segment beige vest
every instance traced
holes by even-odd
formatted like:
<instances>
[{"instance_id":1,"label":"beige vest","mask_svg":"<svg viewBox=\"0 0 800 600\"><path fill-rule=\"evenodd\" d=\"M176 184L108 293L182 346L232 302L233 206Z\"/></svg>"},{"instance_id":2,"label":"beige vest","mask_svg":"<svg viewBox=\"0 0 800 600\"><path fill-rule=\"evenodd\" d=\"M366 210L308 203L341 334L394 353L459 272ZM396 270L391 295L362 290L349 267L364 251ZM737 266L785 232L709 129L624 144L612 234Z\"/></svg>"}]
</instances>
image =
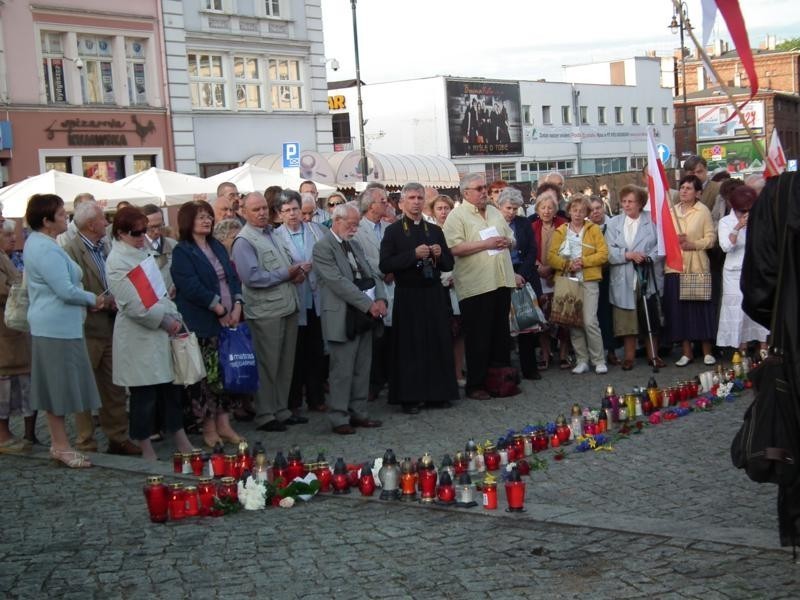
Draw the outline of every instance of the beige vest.
<instances>
[{"instance_id":1,"label":"beige vest","mask_svg":"<svg viewBox=\"0 0 800 600\"><path fill-rule=\"evenodd\" d=\"M251 287L243 283L242 291L245 304L243 309L247 319L271 318L281 318L297 312L299 304L296 287L293 283L287 281L268 288ZM255 250L259 267L265 271L274 271L291 266L290 254L284 246L280 236L275 235L267 236L259 229L246 224L236 238L242 238L251 244Z\"/></svg>"}]
</instances>

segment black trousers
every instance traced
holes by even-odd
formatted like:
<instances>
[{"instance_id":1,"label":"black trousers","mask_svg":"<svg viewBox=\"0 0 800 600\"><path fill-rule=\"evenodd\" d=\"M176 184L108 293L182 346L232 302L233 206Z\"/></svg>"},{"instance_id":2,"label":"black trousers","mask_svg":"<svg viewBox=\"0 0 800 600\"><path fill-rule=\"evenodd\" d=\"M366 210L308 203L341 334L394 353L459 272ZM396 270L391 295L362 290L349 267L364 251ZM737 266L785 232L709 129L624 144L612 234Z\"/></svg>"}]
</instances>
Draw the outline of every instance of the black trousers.
<instances>
[{"instance_id":1,"label":"black trousers","mask_svg":"<svg viewBox=\"0 0 800 600\"><path fill-rule=\"evenodd\" d=\"M384 386L389 384L391 369L392 327L384 326L381 330L380 335L374 335L372 345L372 357L370 373L370 384L369 388L370 394L378 395Z\"/></svg>"},{"instance_id":2,"label":"black trousers","mask_svg":"<svg viewBox=\"0 0 800 600\"><path fill-rule=\"evenodd\" d=\"M130 437L134 440L144 440L160 430L167 434L172 434L183 428L183 411L181 403L181 388L171 383L163 383L154 385L129 387L130 397L130 409L129 413L130 429ZM154 426L157 414L161 416L159 422Z\"/></svg>"},{"instance_id":3,"label":"black trousers","mask_svg":"<svg viewBox=\"0 0 800 600\"><path fill-rule=\"evenodd\" d=\"M325 403L324 384L326 373L321 326L321 321L313 308L306 311L306 326L299 326L295 351L295 357L291 384L289 393L288 406L289 410L298 410L302 405L304 388L307 406L311 408L319 407Z\"/></svg>"},{"instance_id":4,"label":"black trousers","mask_svg":"<svg viewBox=\"0 0 800 600\"><path fill-rule=\"evenodd\" d=\"M483 389L489 367L510 366L510 343L509 316L511 292L510 288L504 287L459 301L465 338L465 354L467 370L467 382L465 388L467 394L479 389Z\"/></svg>"},{"instance_id":5,"label":"black trousers","mask_svg":"<svg viewBox=\"0 0 800 600\"><path fill-rule=\"evenodd\" d=\"M524 333L517 336L518 351L520 363L520 369L524 378L528 378L532 377L534 373L538 372L538 368L536 358L536 349L539 344L539 333Z\"/></svg>"}]
</instances>

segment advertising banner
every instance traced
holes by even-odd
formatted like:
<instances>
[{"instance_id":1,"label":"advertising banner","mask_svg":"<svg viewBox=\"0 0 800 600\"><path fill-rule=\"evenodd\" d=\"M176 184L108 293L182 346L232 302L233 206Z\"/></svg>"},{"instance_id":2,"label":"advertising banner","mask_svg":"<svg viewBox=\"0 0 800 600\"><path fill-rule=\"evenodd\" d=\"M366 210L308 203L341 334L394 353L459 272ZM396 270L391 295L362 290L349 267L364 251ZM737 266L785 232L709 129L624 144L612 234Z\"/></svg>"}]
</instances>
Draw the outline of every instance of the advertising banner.
<instances>
[{"instance_id":1,"label":"advertising banner","mask_svg":"<svg viewBox=\"0 0 800 600\"><path fill-rule=\"evenodd\" d=\"M451 156L497 156L522 154L522 142L519 83L507 83L478 80L446 80L446 87Z\"/></svg>"},{"instance_id":2,"label":"advertising banner","mask_svg":"<svg viewBox=\"0 0 800 600\"><path fill-rule=\"evenodd\" d=\"M752 141L748 139L738 141L697 144L698 154L707 160L709 172L723 166L731 173L759 170L763 168L761 156ZM762 138L757 141L763 150L765 146Z\"/></svg>"},{"instance_id":3,"label":"advertising banner","mask_svg":"<svg viewBox=\"0 0 800 600\"><path fill-rule=\"evenodd\" d=\"M747 136L747 132L739 117L735 116L725 123L734 112L733 108L727 104L708 105L698 106L696 110L696 128L698 141L702 140L721 139ZM745 104L741 111L745 120L755 135L764 135L764 101L752 101Z\"/></svg>"}]
</instances>

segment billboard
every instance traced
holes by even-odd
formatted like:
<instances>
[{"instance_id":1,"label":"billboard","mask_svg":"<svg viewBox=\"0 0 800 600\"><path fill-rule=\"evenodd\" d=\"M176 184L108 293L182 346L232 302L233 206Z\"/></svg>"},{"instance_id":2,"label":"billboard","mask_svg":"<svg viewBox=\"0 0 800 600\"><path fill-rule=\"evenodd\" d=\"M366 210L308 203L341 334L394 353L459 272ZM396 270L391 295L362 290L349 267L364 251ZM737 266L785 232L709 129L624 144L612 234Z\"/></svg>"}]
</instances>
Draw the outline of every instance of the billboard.
<instances>
[{"instance_id":1,"label":"billboard","mask_svg":"<svg viewBox=\"0 0 800 600\"><path fill-rule=\"evenodd\" d=\"M721 167L725 167L732 174L744 171L752 171L761 170L763 166L761 155L752 140L745 140L729 141L713 143L705 143L697 145L698 154L707 160L709 172ZM759 138L758 143L763 153L764 147L764 140Z\"/></svg>"},{"instance_id":2,"label":"billboard","mask_svg":"<svg viewBox=\"0 0 800 600\"><path fill-rule=\"evenodd\" d=\"M727 104L700 105L695 110L697 140L726 139L748 136L747 132L739 117L734 114L734 108ZM764 121L764 101L752 101L745 104L741 111L743 117L755 135L764 135L765 128ZM735 115L729 121L730 115Z\"/></svg>"},{"instance_id":3,"label":"billboard","mask_svg":"<svg viewBox=\"0 0 800 600\"><path fill-rule=\"evenodd\" d=\"M519 84L515 83L448 79L446 83L450 145L450 157L469 156L497 156L522 154L522 138Z\"/></svg>"}]
</instances>

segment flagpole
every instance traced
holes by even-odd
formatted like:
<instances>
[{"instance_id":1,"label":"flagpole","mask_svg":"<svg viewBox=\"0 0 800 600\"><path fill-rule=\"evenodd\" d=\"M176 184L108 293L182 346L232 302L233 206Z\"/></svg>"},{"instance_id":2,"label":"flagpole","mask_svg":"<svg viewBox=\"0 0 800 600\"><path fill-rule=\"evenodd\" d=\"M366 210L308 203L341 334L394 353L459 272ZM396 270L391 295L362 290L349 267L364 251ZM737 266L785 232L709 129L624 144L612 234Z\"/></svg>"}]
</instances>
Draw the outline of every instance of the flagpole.
<instances>
[{"instance_id":1,"label":"flagpole","mask_svg":"<svg viewBox=\"0 0 800 600\"><path fill-rule=\"evenodd\" d=\"M709 69L724 93L746 131L763 162L766 166L767 157L766 152L766 148L762 149L755 135L742 114L739 107L730 90L723 82L716 70L713 66L709 57L702 45L694 34L693 29L689 29L687 32L700 53L704 60L705 66ZM672 0L676 10L680 10L680 0ZM683 75L684 81L686 77L685 70ZM682 47L681 52L684 52Z\"/></svg>"}]
</instances>

